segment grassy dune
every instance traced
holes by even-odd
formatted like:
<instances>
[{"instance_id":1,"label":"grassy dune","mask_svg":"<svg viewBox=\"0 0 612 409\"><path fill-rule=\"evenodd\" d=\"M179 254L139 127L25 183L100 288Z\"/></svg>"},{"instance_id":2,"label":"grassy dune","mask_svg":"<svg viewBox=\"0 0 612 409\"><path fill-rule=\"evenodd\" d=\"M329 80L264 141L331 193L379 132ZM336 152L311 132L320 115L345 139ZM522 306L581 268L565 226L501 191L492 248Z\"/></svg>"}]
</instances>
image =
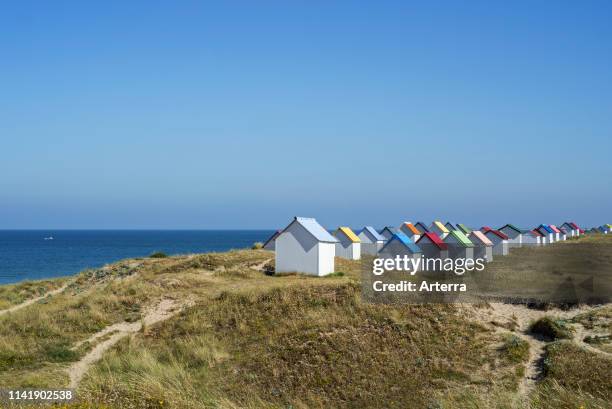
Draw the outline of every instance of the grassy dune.
<instances>
[{"instance_id":1,"label":"grassy dune","mask_svg":"<svg viewBox=\"0 0 612 409\"><path fill-rule=\"evenodd\" d=\"M186 306L173 317L153 325L143 325L138 332L123 338L90 367L76 390L84 407L167 408L237 407L258 408L363 407L470 408L605 408L611 399L612 361L602 347L600 353L585 349L570 339L547 344L542 378L528 396L521 396L521 386L531 346L505 328L495 328L464 313L477 306L439 305L379 305L362 302L360 295L360 263L337 259L337 270L343 273L321 279L294 275L272 276L262 273L274 254L261 250L244 250L224 253L120 261L104 268L82 272L63 293L0 317L0 385L4 387L56 387L68 385L67 368L113 334L85 343L91 336L115 323L145 323L144 317L160 299L172 299ZM587 323L600 331L608 328L610 315L597 308L576 317L576 323ZM600 237L597 244L612 250L612 237ZM563 252L564 242L545 250ZM49 288L57 288L64 283L50 281Z\"/></svg>"}]
</instances>

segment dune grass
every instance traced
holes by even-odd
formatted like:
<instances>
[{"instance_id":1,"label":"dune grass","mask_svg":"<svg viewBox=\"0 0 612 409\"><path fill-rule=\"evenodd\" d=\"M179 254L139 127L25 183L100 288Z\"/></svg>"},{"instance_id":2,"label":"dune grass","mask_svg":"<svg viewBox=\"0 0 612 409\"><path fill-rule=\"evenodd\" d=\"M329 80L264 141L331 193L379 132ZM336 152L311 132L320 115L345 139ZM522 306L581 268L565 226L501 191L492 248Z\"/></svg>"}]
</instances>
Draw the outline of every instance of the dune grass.
<instances>
[{"instance_id":1,"label":"dune grass","mask_svg":"<svg viewBox=\"0 0 612 409\"><path fill-rule=\"evenodd\" d=\"M50 291L61 287L68 278L63 277L56 279L46 280L26 281L15 284L7 285L0 285L0 310L6 309L12 306L22 303L27 300L42 296Z\"/></svg>"},{"instance_id":2,"label":"dune grass","mask_svg":"<svg viewBox=\"0 0 612 409\"><path fill-rule=\"evenodd\" d=\"M397 407L454 409L463 408L525 408L517 393L529 352L528 344L516 336L495 332L468 319L456 305L440 304L416 305L382 305L363 302L360 295L360 262L336 259L337 274L322 278L293 275L273 276L260 271L263 264L273 268L273 253L262 250L240 250L223 253L126 260L78 275L64 293L0 318L0 385L14 387L59 387L69 383L64 368L84 355L91 345L74 346L110 324L136 321L159 299L192 300L194 304L167 321L143 328L141 332L118 343L88 372L77 390L81 401L71 407L199 408L308 408ZM605 407L610 400L609 361L566 342L554 342L547 352L545 377L530 397L531 408ZM591 323L594 318L584 315L576 319ZM538 262L525 260L529 264L537 268ZM583 246L582 239L572 241Z\"/></svg>"}]
</instances>

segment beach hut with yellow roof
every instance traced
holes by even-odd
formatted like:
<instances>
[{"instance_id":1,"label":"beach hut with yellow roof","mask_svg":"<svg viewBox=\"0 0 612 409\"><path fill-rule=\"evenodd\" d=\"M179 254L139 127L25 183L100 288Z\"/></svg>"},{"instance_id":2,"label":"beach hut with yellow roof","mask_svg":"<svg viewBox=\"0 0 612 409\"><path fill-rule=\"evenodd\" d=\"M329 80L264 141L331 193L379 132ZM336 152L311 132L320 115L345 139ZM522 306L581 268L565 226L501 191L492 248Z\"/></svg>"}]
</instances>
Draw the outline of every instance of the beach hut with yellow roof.
<instances>
[{"instance_id":1,"label":"beach hut with yellow roof","mask_svg":"<svg viewBox=\"0 0 612 409\"><path fill-rule=\"evenodd\" d=\"M361 239L348 227L343 226L338 228L333 234L338 241L336 244L336 256L339 257L351 260L359 260L361 257Z\"/></svg>"},{"instance_id":2,"label":"beach hut with yellow roof","mask_svg":"<svg viewBox=\"0 0 612 409\"><path fill-rule=\"evenodd\" d=\"M419 229L418 229L410 222L404 222L399 228L400 231L414 242L419 239L419 238L422 233Z\"/></svg>"},{"instance_id":3,"label":"beach hut with yellow roof","mask_svg":"<svg viewBox=\"0 0 612 409\"><path fill-rule=\"evenodd\" d=\"M429 231L437 234L440 238L444 239L444 237L450 233L450 230L440 221L434 221L429 228Z\"/></svg>"}]
</instances>

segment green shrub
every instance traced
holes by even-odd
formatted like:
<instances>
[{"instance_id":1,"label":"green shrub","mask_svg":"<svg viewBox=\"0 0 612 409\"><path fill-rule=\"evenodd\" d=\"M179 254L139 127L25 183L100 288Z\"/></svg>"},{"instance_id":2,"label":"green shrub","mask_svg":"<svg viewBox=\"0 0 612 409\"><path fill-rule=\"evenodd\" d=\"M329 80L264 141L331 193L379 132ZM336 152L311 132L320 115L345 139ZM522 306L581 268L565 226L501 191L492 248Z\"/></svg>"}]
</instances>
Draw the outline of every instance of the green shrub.
<instances>
[{"instance_id":1,"label":"green shrub","mask_svg":"<svg viewBox=\"0 0 612 409\"><path fill-rule=\"evenodd\" d=\"M155 252L148 257L153 258L166 258L169 256L163 252Z\"/></svg>"},{"instance_id":2,"label":"green shrub","mask_svg":"<svg viewBox=\"0 0 612 409\"><path fill-rule=\"evenodd\" d=\"M262 242L255 242L252 246L251 248L254 250L262 249L264 245Z\"/></svg>"},{"instance_id":3,"label":"green shrub","mask_svg":"<svg viewBox=\"0 0 612 409\"><path fill-rule=\"evenodd\" d=\"M515 335L508 335L500 349L502 353L510 362L517 363L525 362L529 356L529 345L526 341Z\"/></svg>"},{"instance_id":4,"label":"green shrub","mask_svg":"<svg viewBox=\"0 0 612 409\"><path fill-rule=\"evenodd\" d=\"M572 338L571 330L567 327L564 321L560 320L555 320L550 317L543 317L532 324L529 330L532 334L540 335L545 338L549 340L568 339Z\"/></svg>"}]
</instances>

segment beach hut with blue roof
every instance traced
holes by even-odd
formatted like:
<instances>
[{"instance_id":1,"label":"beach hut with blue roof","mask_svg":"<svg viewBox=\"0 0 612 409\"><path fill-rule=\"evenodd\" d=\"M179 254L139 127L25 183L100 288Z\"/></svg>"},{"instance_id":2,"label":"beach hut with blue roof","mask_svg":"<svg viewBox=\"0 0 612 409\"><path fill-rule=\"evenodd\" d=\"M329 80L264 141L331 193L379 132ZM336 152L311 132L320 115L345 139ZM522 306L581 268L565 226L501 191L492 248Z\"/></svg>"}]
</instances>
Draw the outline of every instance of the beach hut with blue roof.
<instances>
[{"instance_id":1,"label":"beach hut with blue roof","mask_svg":"<svg viewBox=\"0 0 612 409\"><path fill-rule=\"evenodd\" d=\"M377 255L384 245L386 241L385 237L378 232L371 226L366 226L359 232L358 236L361 241L361 253L363 254L375 256Z\"/></svg>"},{"instance_id":2,"label":"beach hut with blue roof","mask_svg":"<svg viewBox=\"0 0 612 409\"><path fill-rule=\"evenodd\" d=\"M457 226L456 226L449 222L447 222L446 221L445 226L449 231L458 230Z\"/></svg>"},{"instance_id":3,"label":"beach hut with blue roof","mask_svg":"<svg viewBox=\"0 0 612 409\"><path fill-rule=\"evenodd\" d=\"M404 233L399 232L391 236L379 253L379 257L384 258L393 258L398 255L403 257L405 255L416 260L420 259L422 252L420 247L418 246L409 238Z\"/></svg>"},{"instance_id":4,"label":"beach hut with blue roof","mask_svg":"<svg viewBox=\"0 0 612 409\"><path fill-rule=\"evenodd\" d=\"M543 224L541 224L535 229L538 230L545 238L545 243L543 244L550 244L554 243L555 232L547 225Z\"/></svg>"},{"instance_id":5,"label":"beach hut with blue roof","mask_svg":"<svg viewBox=\"0 0 612 409\"><path fill-rule=\"evenodd\" d=\"M275 269L277 273L294 272L318 276L324 276L334 272L334 262L337 239L324 228L314 218L296 217L275 239Z\"/></svg>"}]
</instances>

